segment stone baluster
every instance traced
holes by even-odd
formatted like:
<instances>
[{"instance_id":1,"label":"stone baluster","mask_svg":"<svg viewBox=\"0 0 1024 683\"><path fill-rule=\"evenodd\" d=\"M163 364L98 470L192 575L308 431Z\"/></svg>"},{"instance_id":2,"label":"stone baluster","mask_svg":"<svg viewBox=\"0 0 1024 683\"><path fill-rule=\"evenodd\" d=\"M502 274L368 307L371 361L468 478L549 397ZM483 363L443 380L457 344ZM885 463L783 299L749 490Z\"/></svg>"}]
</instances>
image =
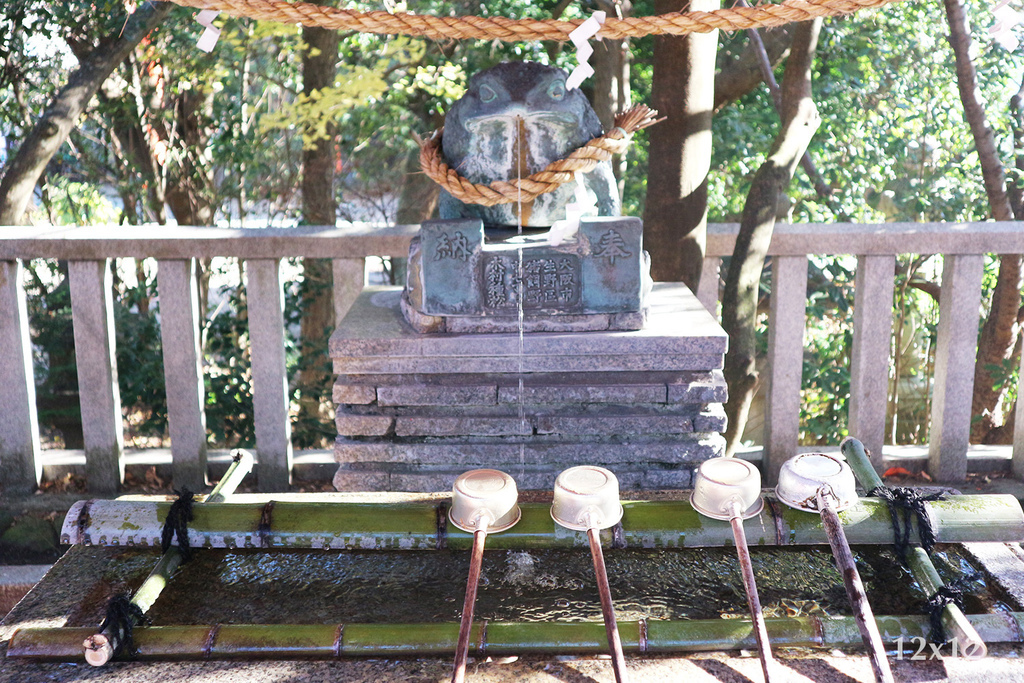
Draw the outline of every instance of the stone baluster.
<instances>
[{"instance_id":1,"label":"stone baluster","mask_svg":"<svg viewBox=\"0 0 1024 683\"><path fill-rule=\"evenodd\" d=\"M336 325L341 322L364 287L365 281L365 258L335 258L333 262L333 278L334 284L333 297Z\"/></svg>"},{"instance_id":2,"label":"stone baluster","mask_svg":"<svg viewBox=\"0 0 1024 683\"><path fill-rule=\"evenodd\" d=\"M258 483L261 491L287 491L290 484L293 453L289 415L288 387L285 364L284 303L279 259L251 259L246 261L246 293L248 304L248 320L252 362L254 414L255 420Z\"/></svg>"},{"instance_id":3,"label":"stone baluster","mask_svg":"<svg viewBox=\"0 0 1024 683\"><path fill-rule=\"evenodd\" d=\"M719 276L721 264L721 258L716 256L709 256L704 258L696 295L701 304L717 319L717 307L719 296Z\"/></svg>"},{"instance_id":4,"label":"stone baluster","mask_svg":"<svg viewBox=\"0 0 1024 683\"><path fill-rule=\"evenodd\" d=\"M889 359L892 333L895 256L885 255L859 256L856 269L849 413L849 433L861 441L871 455L871 461L876 470L882 466L882 447L884 442L889 376Z\"/></svg>"},{"instance_id":5,"label":"stone baluster","mask_svg":"<svg viewBox=\"0 0 1024 683\"><path fill-rule=\"evenodd\" d=\"M91 492L101 494L115 494L124 478L123 441L123 426L115 349L111 259L94 261L69 261L68 266L83 435L86 455L86 478Z\"/></svg>"},{"instance_id":6,"label":"stone baluster","mask_svg":"<svg viewBox=\"0 0 1024 683\"><path fill-rule=\"evenodd\" d=\"M22 282L23 269L20 260L0 261L0 386L4 387L0 394L0 484L7 493L28 493L35 489L41 478L42 472L31 347L25 294Z\"/></svg>"},{"instance_id":7,"label":"stone baluster","mask_svg":"<svg viewBox=\"0 0 1024 683\"><path fill-rule=\"evenodd\" d=\"M196 259L158 260L158 283L165 382L167 396L169 429L173 462L173 478L175 487L187 486L195 492L206 484L207 456L207 438L204 405L204 389L199 327L199 306L196 278Z\"/></svg>"},{"instance_id":8,"label":"stone baluster","mask_svg":"<svg viewBox=\"0 0 1024 683\"><path fill-rule=\"evenodd\" d=\"M980 254L944 255L940 303L940 316L937 337L929 451L929 473L938 480L948 482L965 481L967 472L966 456L969 440L971 421L971 409L984 262L984 255Z\"/></svg>"},{"instance_id":9,"label":"stone baluster","mask_svg":"<svg viewBox=\"0 0 1024 683\"><path fill-rule=\"evenodd\" d=\"M772 289L768 343L767 392L765 402L765 427L762 471L768 483L775 484L782 463L797 453L801 399L801 389L808 261L806 256L775 256L772 261Z\"/></svg>"}]
</instances>

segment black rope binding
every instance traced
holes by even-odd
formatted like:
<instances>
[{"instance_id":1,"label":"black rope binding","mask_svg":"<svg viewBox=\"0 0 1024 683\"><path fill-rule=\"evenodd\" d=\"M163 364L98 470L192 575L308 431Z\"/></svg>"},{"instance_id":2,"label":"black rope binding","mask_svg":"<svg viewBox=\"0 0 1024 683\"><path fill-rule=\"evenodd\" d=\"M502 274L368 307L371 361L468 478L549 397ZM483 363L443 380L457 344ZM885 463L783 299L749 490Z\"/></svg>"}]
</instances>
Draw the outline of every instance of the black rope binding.
<instances>
[{"instance_id":1,"label":"black rope binding","mask_svg":"<svg viewBox=\"0 0 1024 683\"><path fill-rule=\"evenodd\" d=\"M925 503L943 499L944 491L925 495L914 489L906 487L887 487L883 485L873 489L868 493L885 501L889 510L894 534L894 544L897 556L903 564L907 564L906 554L909 547L912 524L911 515L915 515L918 523L918 533L921 545L926 552L930 552L936 541L935 532Z\"/></svg>"},{"instance_id":2,"label":"black rope binding","mask_svg":"<svg viewBox=\"0 0 1024 683\"><path fill-rule=\"evenodd\" d=\"M124 653L133 660L139 655L133 639L133 630L136 625L151 623L149 618L144 614L140 607L132 602L127 594L121 594L113 597L107 605L106 615L99 628L100 632L108 631L109 639L113 641L113 657L118 657Z\"/></svg>"},{"instance_id":3,"label":"black rope binding","mask_svg":"<svg viewBox=\"0 0 1024 683\"><path fill-rule=\"evenodd\" d=\"M162 531L162 549L165 554L170 549L173 538L177 538L179 552L183 563L188 562L191 557L191 549L188 537L188 523L192 521L194 516L192 507L194 495L187 487L183 487L181 491L174 491L179 496L172 504L168 512Z\"/></svg>"},{"instance_id":4,"label":"black rope binding","mask_svg":"<svg viewBox=\"0 0 1024 683\"><path fill-rule=\"evenodd\" d=\"M962 611L965 609L963 601L964 594L967 590L967 584L978 579L983 576L979 571L963 576L939 588L926 602L930 621L931 631L929 638L932 643L939 644L945 644L947 640L942 621L942 616L945 605L954 604Z\"/></svg>"}]
</instances>

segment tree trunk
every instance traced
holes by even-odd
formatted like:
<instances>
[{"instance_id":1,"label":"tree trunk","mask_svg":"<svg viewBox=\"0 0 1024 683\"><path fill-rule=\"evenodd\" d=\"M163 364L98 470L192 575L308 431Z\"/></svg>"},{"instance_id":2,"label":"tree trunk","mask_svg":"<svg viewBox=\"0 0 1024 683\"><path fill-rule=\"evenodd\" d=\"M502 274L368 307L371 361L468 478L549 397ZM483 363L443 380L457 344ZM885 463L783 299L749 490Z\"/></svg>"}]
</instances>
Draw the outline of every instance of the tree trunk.
<instances>
[{"instance_id":1,"label":"tree trunk","mask_svg":"<svg viewBox=\"0 0 1024 683\"><path fill-rule=\"evenodd\" d=\"M732 455L739 445L757 383L755 330L758 288L765 259L775 223L779 196L786 191L800 161L820 123L820 119L811 95L811 72L821 20L796 24L792 47L782 86L782 127L768 158L756 173L745 204L740 228L727 276L722 302L723 327L729 335L729 349L725 359L724 375L729 387L729 398L726 408L728 418L726 455Z\"/></svg>"},{"instance_id":2,"label":"tree trunk","mask_svg":"<svg viewBox=\"0 0 1024 683\"><path fill-rule=\"evenodd\" d=\"M16 225L22 222L35 187L47 164L67 138L92 97L117 65L121 63L141 40L166 17L173 7L172 3L157 2L145 4L129 17L122 31L107 38L81 62L79 67L69 78L67 83L59 92L19 148L0 183L0 225Z\"/></svg>"},{"instance_id":3,"label":"tree trunk","mask_svg":"<svg viewBox=\"0 0 1024 683\"><path fill-rule=\"evenodd\" d=\"M648 183L644 221L644 247L653 254L652 275L655 281L682 281L695 292L699 281L706 241L708 178L712 147L711 127L714 102L714 81L718 34L717 30L709 33L680 36L655 36L653 64L652 106L668 119L650 130ZM654 14L680 11L714 10L719 8L719 0L655 0Z\"/></svg>"},{"instance_id":4,"label":"tree trunk","mask_svg":"<svg viewBox=\"0 0 1024 683\"><path fill-rule=\"evenodd\" d=\"M321 446L327 444L326 434L332 432L329 400L331 368L327 347L329 337L335 325L333 306L333 276L331 259L305 258L301 291L300 353L298 382L299 396L299 413L296 434L301 446ZM303 150L302 207L302 222L307 225L336 225L337 204L334 192L335 141L334 126L328 126L328 136ZM340 39L336 31L306 26L303 30L303 40L306 46L302 56L303 91L307 96L316 91L334 86Z\"/></svg>"},{"instance_id":5,"label":"tree trunk","mask_svg":"<svg viewBox=\"0 0 1024 683\"><path fill-rule=\"evenodd\" d=\"M993 292L990 310L979 337L973 387L971 441L978 442L985 440L989 432L1002 423L1000 406L1009 387L1005 381L997 389L996 384L1003 372L1004 364L1011 359L1019 330L1017 315L1021 305L1022 260L1020 255L1001 255L997 282ZM1007 190L1003 165L999 157L994 134L988 123L980 97L976 71L969 55L971 44L970 31L963 5L959 0L944 0L947 19L950 29L950 42L955 56L958 87L966 118L971 130L982 168L983 182L993 217L1000 221L1014 220L1015 216Z\"/></svg>"}]
</instances>

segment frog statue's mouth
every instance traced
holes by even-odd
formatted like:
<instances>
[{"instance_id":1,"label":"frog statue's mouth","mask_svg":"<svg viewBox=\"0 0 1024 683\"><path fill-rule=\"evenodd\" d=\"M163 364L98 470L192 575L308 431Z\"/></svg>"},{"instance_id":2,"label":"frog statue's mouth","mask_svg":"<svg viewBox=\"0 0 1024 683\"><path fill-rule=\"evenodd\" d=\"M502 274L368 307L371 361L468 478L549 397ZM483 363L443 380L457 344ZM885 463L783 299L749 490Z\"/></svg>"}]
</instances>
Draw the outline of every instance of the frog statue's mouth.
<instances>
[{"instance_id":1,"label":"frog statue's mouth","mask_svg":"<svg viewBox=\"0 0 1024 683\"><path fill-rule=\"evenodd\" d=\"M483 127L495 124L503 124L514 126L519 123L529 126L548 126L573 130L579 127L579 122L577 117L568 112L546 111L529 111L521 105L514 105L497 112L477 116L467 119L463 124L468 132L475 134Z\"/></svg>"}]
</instances>

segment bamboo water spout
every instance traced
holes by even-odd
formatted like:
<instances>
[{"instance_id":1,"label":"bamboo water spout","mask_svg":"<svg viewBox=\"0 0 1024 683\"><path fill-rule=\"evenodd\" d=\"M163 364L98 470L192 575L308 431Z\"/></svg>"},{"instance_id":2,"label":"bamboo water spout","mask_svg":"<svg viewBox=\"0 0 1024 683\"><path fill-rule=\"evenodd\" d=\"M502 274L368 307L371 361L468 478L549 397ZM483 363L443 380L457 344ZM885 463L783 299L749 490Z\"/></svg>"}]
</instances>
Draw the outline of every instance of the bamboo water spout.
<instances>
[{"instance_id":1,"label":"bamboo water spout","mask_svg":"<svg viewBox=\"0 0 1024 683\"><path fill-rule=\"evenodd\" d=\"M171 547L161 558L140 587L132 597L130 602L144 615L156 601L171 578L182 562L182 556L178 549ZM109 662L121 645L120 637L115 627L111 624L98 633L93 633L82 642L86 662L93 666L99 667ZM231 495L245 476L251 471L254 461L253 456L246 450L237 450L235 459L204 503L222 503Z\"/></svg>"},{"instance_id":2,"label":"bamboo water spout","mask_svg":"<svg viewBox=\"0 0 1024 683\"><path fill-rule=\"evenodd\" d=\"M950 603L944 606L941 617L943 626L947 633L958 642L965 652L970 652L973 656L984 657L987 653L987 646L960 608L956 604ZM841 451L846 458L861 485L869 492L885 485L872 466L861 441L848 436L841 444ZM907 561L911 574L929 596L934 594L944 585L927 553L919 545L909 549Z\"/></svg>"}]
</instances>

